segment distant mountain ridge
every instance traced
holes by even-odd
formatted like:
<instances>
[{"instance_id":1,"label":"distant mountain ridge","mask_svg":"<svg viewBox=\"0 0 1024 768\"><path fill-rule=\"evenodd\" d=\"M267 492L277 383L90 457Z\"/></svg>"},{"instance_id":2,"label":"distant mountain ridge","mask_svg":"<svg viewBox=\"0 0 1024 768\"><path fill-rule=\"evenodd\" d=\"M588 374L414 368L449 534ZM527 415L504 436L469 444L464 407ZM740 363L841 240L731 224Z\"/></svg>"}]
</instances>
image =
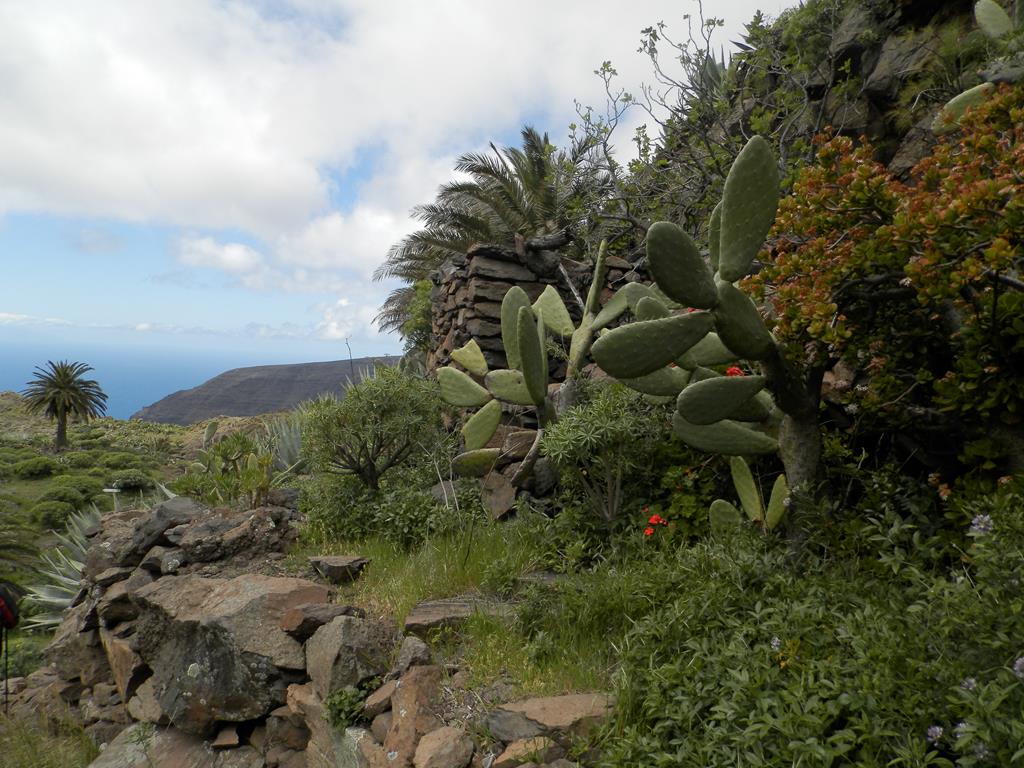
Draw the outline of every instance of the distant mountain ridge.
<instances>
[{"instance_id":1,"label":"distant mountain ridge","mask_svg":"<svg viewBox=\"0 0 1024 768\"><path fill-rule=\"evenodd\" d=\"M357 358L352 360L247 367L228 370L191 389L178 391L136 412L131 418L152 422L186 425L218 416L255 416L289 409L322 393L342 394L348 385L354 370L356 377L377 365L397 365L399 356Z\"/></svg>"}]
</instances>

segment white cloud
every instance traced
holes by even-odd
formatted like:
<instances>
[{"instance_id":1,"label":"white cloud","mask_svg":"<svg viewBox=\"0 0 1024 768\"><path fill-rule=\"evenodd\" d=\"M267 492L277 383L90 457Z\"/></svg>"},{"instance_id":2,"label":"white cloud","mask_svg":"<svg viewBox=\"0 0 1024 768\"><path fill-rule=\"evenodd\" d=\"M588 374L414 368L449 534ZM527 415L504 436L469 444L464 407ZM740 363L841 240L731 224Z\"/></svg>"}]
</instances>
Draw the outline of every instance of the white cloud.
<instances>
[{"instance_id":1,"label":"white cloud","mask_svg":"<svg viewBox=\"0 0 1024 768\"><path fill-rule=\"evenodd\" d=\"M241 286L263 292L331 293L352 297L397 240L417 226L407 217L410 206L432 200L437 185L450 178L453 158L461 152L515 140L518 129L527 120L562 143L575 99L598 107L605 101L601 83L591 72L605 60L613 60L623 85L632 91L651 74L649 62L636 52L640 29L664 19L680 37L685 13L697 11L695 1L523 0L514 6L468 0L176 0L172 2L109 0L10 1L0 5L0 215L23 212L169 225L189 233L178 241L174 256L182 267L219 270ZM357 303L326 306L309 331L331 339L365 331L385 291L378 285ZM757 5L782 7L780 1L724 0L713 8L738 31ZM94 233L83 238L83 247L99 250L110 245ZM188 283L188 278L166 270L160 280ZM623 132L617 143L628 146L630 136Z\"/></svg>"},{"instance_id":2,"label":"white cloud","mask_svg":"<svg viewBox=\"0 0 1024 768\"><path fill-rule=\"evenodd\" d=\"M42 317L18 313L0 312L0 326L56 326L71 325L69 321L60 318L50 317Z\"/></svg>"},{"instance_id":3,"label":"white cloud","mask_svg":"<svg viewBox=\"0 0 1024 768\"><path fill-rule=\"evenodd\" d=\"M323 316L316 328L316 335L320 338L330 340L343 340L350 337L357 336L371 338L378 336L373 320L376 313L376 305L369 305L365 303L353 304L346 298L342 298L322 309Z\"/></svg>"},{"instance_id":4,"label":"white cloud","mask_svg":"<svg viewBox=\"0 0 1024 768\"><path fill-rule=\"evenodd\" d=\"M186 237L179 240L177 258L180 263L190 266L216 269L235 275L242 275L250 273L262 267L264 260L260 253L246 245L238 243L219 243L209 237Z\"/></svg>"}]
</instances>

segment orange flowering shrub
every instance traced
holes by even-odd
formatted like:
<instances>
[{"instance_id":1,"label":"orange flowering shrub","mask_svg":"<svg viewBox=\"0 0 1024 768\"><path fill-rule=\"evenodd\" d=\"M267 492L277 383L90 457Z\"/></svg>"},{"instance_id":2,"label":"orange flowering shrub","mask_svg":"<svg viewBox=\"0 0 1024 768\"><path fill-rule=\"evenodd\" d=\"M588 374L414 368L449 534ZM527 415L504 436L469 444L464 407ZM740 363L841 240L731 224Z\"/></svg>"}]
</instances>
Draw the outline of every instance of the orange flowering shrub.
<instances>
[{"instance_id":1,"label":"orange flowering shrub","mask_svg":"<svg viewBox=\"0 0 1024 768\"><path fill-rule=\"evenodd\" d=\"M764 269L746 282L769 306L775 317L774 332L796 361L827 370L842 362L834 387L851 412L887 428L931 426L941 430L953 429L972 440L963 453L991 466L1000 449L992 439L1019 431L1024 400L1024 185L1024 88L1004 88L963 120L963 130L941 143L914 169L910 186L892 178L865 143L855 148L848 138L821 139L816 163L801 171L791 195L781 203Z\"/></svg>"}]
</instances>

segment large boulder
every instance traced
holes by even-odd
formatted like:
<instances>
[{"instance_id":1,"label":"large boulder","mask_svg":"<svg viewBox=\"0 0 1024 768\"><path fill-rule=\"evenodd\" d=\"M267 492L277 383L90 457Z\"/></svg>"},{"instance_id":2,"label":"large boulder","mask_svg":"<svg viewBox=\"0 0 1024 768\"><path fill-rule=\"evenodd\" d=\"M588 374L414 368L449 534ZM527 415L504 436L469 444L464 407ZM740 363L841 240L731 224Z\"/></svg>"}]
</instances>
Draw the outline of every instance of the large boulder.
<instances>
[{"instance_id":1,"label":"large boulder","mask_svg":"<svg viewBox=\"0 0 1024 768\"><path fill-rule=\"evenodd\" d=\"M318 629L306 643L306 667L316 692L321 699L325 699L334 691L349 686L356 686L365 681L385 673L396 638L392 629L380 622L348 616L338 616Z\"/></svg>"},{"instance_id":2,"label":"large boulder","mask_svg":"<svg viewBox=\"0 0 1024 768\"><path fill-rule=\"evenodd\" d=\"M136 645L143 660L153 670L152 687L156 701L167 718L185 732L207 734L218 721L237 722L259 718L284 702L286 685L301 674L306 662L302 646L278 627L282 614L297 605L328 600L327 588L305 580L251 574L229 580L194 576L165 577L137 591L133 598L139 610Z\"/></svg>"}]
</instances>

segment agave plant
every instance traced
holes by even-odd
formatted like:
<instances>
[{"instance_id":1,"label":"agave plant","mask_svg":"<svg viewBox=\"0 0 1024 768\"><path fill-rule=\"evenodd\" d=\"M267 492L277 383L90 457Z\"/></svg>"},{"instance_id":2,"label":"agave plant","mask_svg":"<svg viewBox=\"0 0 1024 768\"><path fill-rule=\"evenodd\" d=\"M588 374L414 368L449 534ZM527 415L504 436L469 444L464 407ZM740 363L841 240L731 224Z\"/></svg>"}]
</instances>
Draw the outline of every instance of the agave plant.
<instances>
[{"instance_id":1,"label":"agave plant","mask_svg":"<svg viewBox=\"0 0 1024 768\"><path fill-rule=\"evenodd\" d=\"M69 516L66 531L56 534L59 544L39 557L41 561L37 569L43 579L41 583L28 586L25 601L34 608L33 614L26 619L24 626L29 631L52 631L60 624L66 611L79 591L85 555L89 547L89 536L99 524L101 516L99 511L94 505L91 510L78 511Z\"/></svg>"},{"instance_id":2,"label":"agave plant","mask_svg":"<svg viewBox=\"0 0 1024 768\"><path fill-rule=\"evenodd\" d=\"M298 410L264 421L263 434L260 441L265 450L272 455L272 467L275 471L290 474L299 474L304 470L305 460L301 457L303 416Z\"/></svg>"}]
</instances>

